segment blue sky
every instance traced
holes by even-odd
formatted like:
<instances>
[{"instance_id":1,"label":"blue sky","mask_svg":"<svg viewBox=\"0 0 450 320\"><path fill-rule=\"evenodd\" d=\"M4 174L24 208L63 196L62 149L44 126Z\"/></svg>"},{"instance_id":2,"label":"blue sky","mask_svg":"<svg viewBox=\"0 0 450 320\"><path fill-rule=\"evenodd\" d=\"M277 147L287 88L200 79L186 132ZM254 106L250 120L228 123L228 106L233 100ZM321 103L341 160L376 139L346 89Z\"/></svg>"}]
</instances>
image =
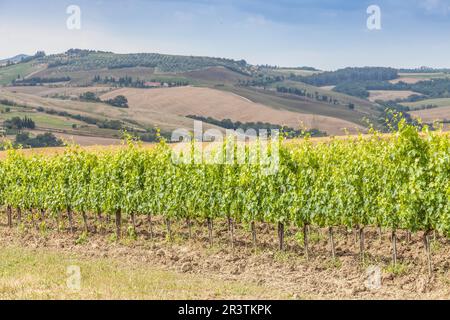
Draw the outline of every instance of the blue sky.
<instances>
[{"instance_id":1,"label":"blue sky","mask_svg":"<svg viewBox=\"0 0 450 320\"><path fill-rule=\"evenodd\" d=\"M155 52L176 54L199 55L244 59L253 64L267 64L285 66L313 66L325 69L334 69L347 66L372 66L415 67L419 66L450 67L450 0L296 0L190 0L186 1L174 0L69 0L20 0L0 0L0 59L20 53L32 54L37 50L44 50L48 53L61 52L73 47L114 51L119 53L136 52ZM381 8L381 30L371 31L366 28L367 7L374 4ZM68 30L66 26L67 15L66 8L73 4L81 8L81 30Z\"/></svg>"}]
</instances>

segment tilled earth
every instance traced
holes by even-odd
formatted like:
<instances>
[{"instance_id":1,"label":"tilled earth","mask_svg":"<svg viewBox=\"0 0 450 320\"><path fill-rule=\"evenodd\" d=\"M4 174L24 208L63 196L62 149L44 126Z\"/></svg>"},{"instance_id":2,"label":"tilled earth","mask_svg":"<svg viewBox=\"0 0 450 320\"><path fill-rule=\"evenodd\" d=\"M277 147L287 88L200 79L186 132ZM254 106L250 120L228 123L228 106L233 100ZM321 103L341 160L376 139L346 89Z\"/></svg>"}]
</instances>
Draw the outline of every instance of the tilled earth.
<instances>
[{"instance_id":1,"label":"tilled earth","mask_svg":"<svg viewBox=\"0 0 450 320\"><path fill-rule=\"evenodd\" d=\"M126 263L137 263L183 273L201 274L213 279L250 282L274 290L294 299L450 299L450 244L444 237L436 236L432 243L433 272L431 278L428 274L427 262L421 233L413 234L409 242L406 238L406 233L398 232L398 265L394 268L391 264L391 244L388 230L384 230L380 239L378 231L373 229L365 229L365 257L363 262L359 250L359 242L351 230L335 229L336 260L331 259L328 230L311 228L309 234L309 260L305 258L301 232L294 228L286 228L285 251L278 251L277 230L273 225L257 224L257 248L253 246L251 233L247 225L235 225L234 249L230 244L227 221L215 221L213 228L213 242L211 246L206 223L193 222L191 239L185 221L172 222L173 238L169 240L164 222L160 219L153 219L153 238L150 238L148 220L138 216L136 234L132 233L130 224L124 223L122 227L122 238L118 241L114 237L115 227L114 222L90 220L88 236L84 234L81 220L76 222L76 230L72 235L65 224L57 227L56 221L49 219L44 222L29 219L21 224L8 228L3 213L0 225L0 245L18 245L31 248L47 248L61 252L69 252L88 257L106 257ZM274 294L273 299L280 298Z\"/></svg>"}]
</instances>

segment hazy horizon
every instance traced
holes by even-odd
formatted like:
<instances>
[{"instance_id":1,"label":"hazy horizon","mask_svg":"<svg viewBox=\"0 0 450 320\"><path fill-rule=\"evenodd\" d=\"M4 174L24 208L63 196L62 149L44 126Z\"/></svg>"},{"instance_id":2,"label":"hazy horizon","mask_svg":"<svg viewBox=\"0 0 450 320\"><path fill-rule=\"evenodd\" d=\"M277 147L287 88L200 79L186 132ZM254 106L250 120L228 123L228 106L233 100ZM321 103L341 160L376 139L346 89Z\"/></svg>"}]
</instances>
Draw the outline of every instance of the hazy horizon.
<instances>
[{"instance_id":1,"label":"hazy horizon","mask_svg":"<svg viewBox=\"0 0 450 320\"><path fill-rule=\"evenodd\" d=\"M128 53L150 52L170 54L220 57L245 60L252 64L266 64L288 67L310 66L325 70L331 70L349 66L383 66L399 68L415 68L423 66L442 68L450 67L450 62L446 53L450 51L450 0L415 0L407 2L398 0L365 1L349 0L344 3L334 0L272 1L250 0L233 0L145 1L141 0L121 1L51 1L47 0L25 1L0 0L0 60L20 54L31 54L42 49L48 54L60 53L72 48L76 48ZM65 11L69 5L78 5L81 10L81 30L68 30L65 23L69 16ZM381 8L381 30L369 30L366 25L368 6L375 4Z\"/></svg>"}]
</instances>

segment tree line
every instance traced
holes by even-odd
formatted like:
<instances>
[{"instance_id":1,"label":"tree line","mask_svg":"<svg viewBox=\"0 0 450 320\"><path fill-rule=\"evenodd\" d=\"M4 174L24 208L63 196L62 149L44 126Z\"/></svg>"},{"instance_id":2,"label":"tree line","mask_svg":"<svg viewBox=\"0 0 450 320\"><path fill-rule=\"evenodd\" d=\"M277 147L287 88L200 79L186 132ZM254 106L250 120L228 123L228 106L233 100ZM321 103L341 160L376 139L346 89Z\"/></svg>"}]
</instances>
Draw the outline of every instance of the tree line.
<instances>
[{"instance_id":1,"label":"tree line","mask_svg":"<svg viewBox=\"0 0 450 320\"><path fill-rule=\"evenodd\" d=\"M118 108L128 108L128 102L127 98L123 95L119 95L113 98L105 100L102 100L93 92L88 91L88 92L81 93L79 97L81 101L90 102L102 102Z\"/></svg>"},{"instance_id":2,"label":"tree line","mask_svg":"<svg viewBox=\"0 0 450 320\"><path fill-rule=\"evenodd\" d=\"M398 72L396 69L383 67L366 67L360 68L348 67L350 68L340 69L335 71L323 72L307 76L291 75L289 79L302 82L316 86L324 86L335 85L347 82L364 81L371 81L369 80L381 81L392 80L398 78Z\"/></svg>"},{"instance_id":3,"label":"tree line","mask_svg":"<svg viewBox=\"0 0 450 320\"><path fill-rule=\"evenodd\" d=\"M46 83L50 83L67 82L71 80L72 79L68 76L65 76L61 77L51 77L45 78L37 77L18 79L16 79L12 81L12 85L17 86L32 86L41 85Z\"/></svg>"},{"instance_id":4,"label":"tree line","mask_svg":"<svg viewBox=\"0 0 450 320\"><path fill-rule=\"evenodd\" d=\"M162 81L155 80L149 81L137 79L133 79L131 76L119 77L117 80L115 77L109 76L102 77L97 74L93 79L93 83L107 84L120 87L146 88L153 88L156 86L152 84L150 86L148 82L159 83L159 86L167 85L169 87L173 87L188 86L190 81L184 80L167 80L166 82Z\"/></svg>"},{"instance_id":5,"label":"tree line","mask_svg":"<svg viewBox=\"0 0 450 320\"><path fill-rule=\"evenodd\" d=\"M410 97L403 100L403 101L414 102L432 98L445 98L450 97L450 79L446 78L440 78L438 79L424 80L413 84L409 84L401 81L397 83L391 83L387 81L362 81L344 82L337 85L333 90L339 92L358 97L366 98L370 95L369 90L398 90L402 91L407 90L413 91L418 93Z\"/></svg>"},{"instance_id":6,"label":"tree line","mask_svg":"<svg viewBox=\"0 0 450 320\"><path fill-rule=\"evenodd\" d=\"M322 93L322 94L317 91L313 93L309 92L305 89L300 89L300 88L281 86L277 86L277 92L282 93L286 93L309 98L309 99L313 99L320 102L324 102L336 105L340 104L339 100L330 95L330 96Z\"/></svg>"},{"instance_id":7,"label":"tree line","mask_svg":"<svg viewBox=\"0 0 450 320\"><path fill-rule=\"evenodd\" d=\"M3 122L3 126L8 130L21 130L26 128L27 129L35 129L35 122L30 118L26 116L22 118L17 116L8 119Z\"/></svg>"}]
</instances>

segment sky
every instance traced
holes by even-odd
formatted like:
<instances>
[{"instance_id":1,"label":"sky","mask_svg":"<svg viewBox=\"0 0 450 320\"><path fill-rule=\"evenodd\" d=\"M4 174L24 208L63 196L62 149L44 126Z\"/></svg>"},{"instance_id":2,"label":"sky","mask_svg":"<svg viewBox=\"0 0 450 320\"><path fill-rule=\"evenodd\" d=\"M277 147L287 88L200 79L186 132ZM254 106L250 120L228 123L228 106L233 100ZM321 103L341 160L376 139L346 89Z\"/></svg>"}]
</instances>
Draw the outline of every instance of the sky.
<instances>
[{"instance_id":1,"label":"sky","mask_svg":"<svg viewBox=\"0 0 450 320\"><path fill-rule=\"evenodd\" d=\"M152 52L175 54L208 56L243 59L252 64L268 64L286 67L311 66L326 70L332 70L348 66L437 67L450 67L450 0L216 0L19 0L0 0L0 59L10 57L20 53L31 54L42 49L48 54L63 52L70 48L96 49L121 53ZM380 30L369 30L367 26L367 9L371 4L380 7ZM66 12L69 5L77 5L80 9L80 29L68 30L67 21L72 16Z\"/></svg>"}]
</instances>

